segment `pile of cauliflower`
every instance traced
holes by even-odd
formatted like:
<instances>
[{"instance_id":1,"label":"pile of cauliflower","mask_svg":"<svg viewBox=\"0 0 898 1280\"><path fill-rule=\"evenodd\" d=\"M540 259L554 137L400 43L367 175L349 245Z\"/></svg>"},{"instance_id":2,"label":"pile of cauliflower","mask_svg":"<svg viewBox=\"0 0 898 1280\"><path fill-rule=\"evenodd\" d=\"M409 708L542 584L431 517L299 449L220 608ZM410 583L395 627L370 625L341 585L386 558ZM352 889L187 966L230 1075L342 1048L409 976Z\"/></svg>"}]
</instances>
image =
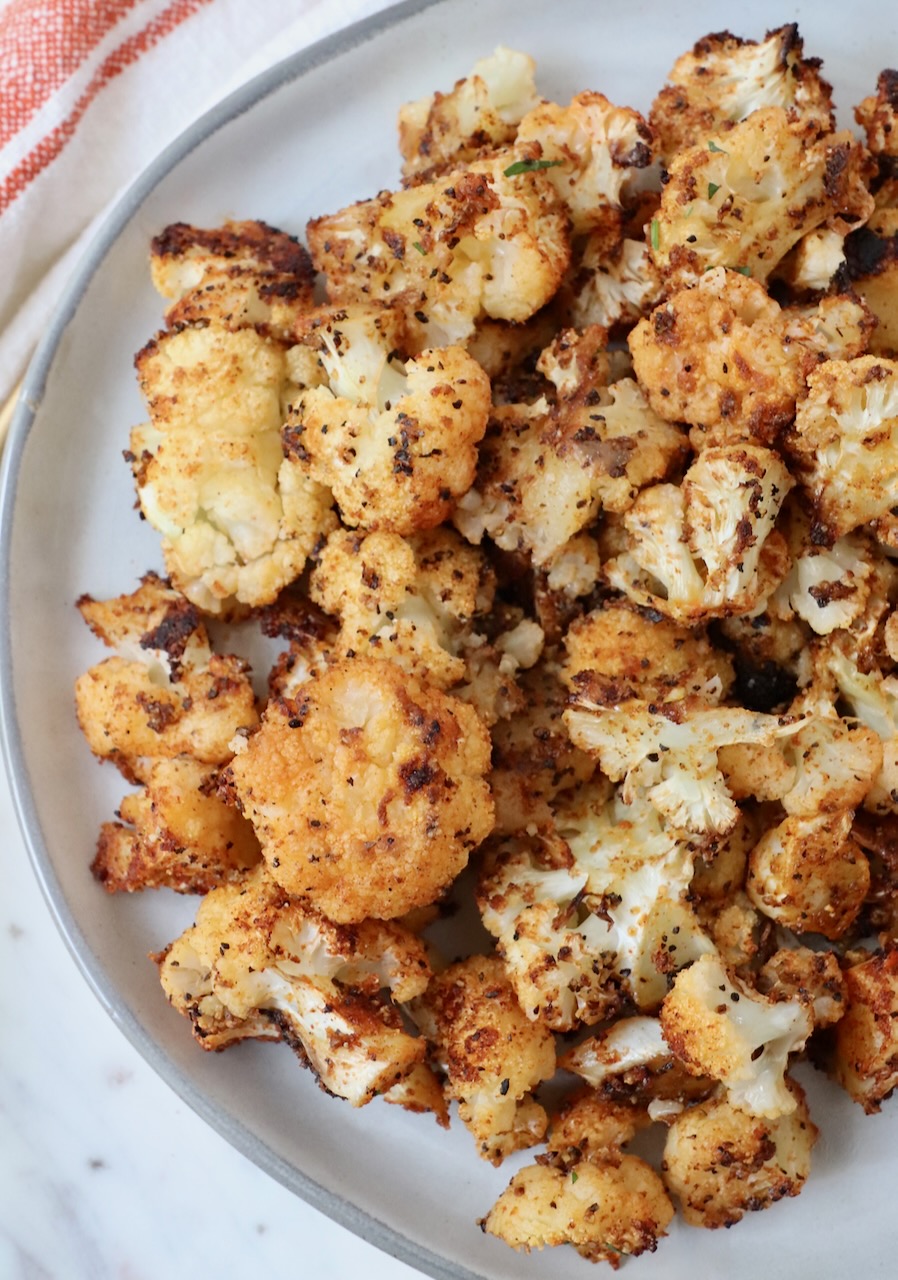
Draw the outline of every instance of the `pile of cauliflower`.
<instances>
[{"instance_id":1,"label":"pile of cauliflower","mask_svg":"<svg viewBox=\"0 0 898 1280\"><path fill-rule=\"evenodd\" d=\"M152 243L152 279L167 303L164 326L135 357L148 420L132 430L128 450L141 515L160 533L165 569L114 601L79 600L85 621L112 652L77 681L77 715L93 753L118 767L131 789L100 834L92 872L109 893L162 888L202 895L194 925L155 956L164 994L210 1051L250 1038L285 1041L330 1093L358 1107L375 1099L462 1122L486 1162L539 1148L482 1217L482 1229L523 1251L567 1243L593 1262L653 1251L679 1209L688 1224L716 1229L803 1189L817 1132L794 1067L807 1058L871 1113L898 1083L898 71L886 71L855 113L864 135L836 128L830 87L791 24L757 42L711 35L677 60L647 117L587 90L561 105L539 97L531 58L501 47L452 88L400 110L401 185L309 222L304 242L260 222L168 227ZM216 651L216 621L263 630L276 651L264 690L241 657ZM441 951L430 927L474 899L484 926L474 955L463 936Z\"/></svg>"}]
</instances>

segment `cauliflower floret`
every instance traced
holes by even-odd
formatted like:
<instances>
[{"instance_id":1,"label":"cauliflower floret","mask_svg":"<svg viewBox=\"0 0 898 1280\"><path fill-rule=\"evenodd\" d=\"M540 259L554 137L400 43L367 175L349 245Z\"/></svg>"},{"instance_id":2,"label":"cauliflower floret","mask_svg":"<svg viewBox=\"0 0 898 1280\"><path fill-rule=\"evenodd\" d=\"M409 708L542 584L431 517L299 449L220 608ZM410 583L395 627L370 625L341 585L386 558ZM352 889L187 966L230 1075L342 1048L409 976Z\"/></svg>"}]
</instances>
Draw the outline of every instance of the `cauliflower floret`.
<instances>
[{"instance_id":1,"label":"cauliflower floret","mask_svg":"<svg viewBox=\"0 0 898 1280\"><path fill-rule=\"evenodd\" d=\"M745 743L768 749L781 737L797 732L799 726L783 719L733 707L712 707L703 700L689 696L663 704L640 698L613 699L606 704L585 703L567 711L564 718L573 743L596 756L604 774L614 781L623 781L621 793L625 803L633 802L640 793L673 827L689 832L726 834L740 817L718 763L717 751L732 744Z\"/></svg>"},{"instance_id":2,"label":"cauliflower floret","mask_svg":"<svg viewBox=\"0 0 898 1280\"><path fill-rule=\"evenodd\" d=\"M658 302L662 290L660 274L655 266L646 241L621 236L616 228L611 235L605 230L593 231L587 237L580 254L570 302L571 322L579 329L596 323L610 330L631 326Z\"/></svg>"},{"instance_id":3,"label":"cauliflower floret","mask_svg":"<svg viewBox=\"0 0 898 1280\"><path fill-rule=\"evenodd\" d=\"M785 342L785 314L760 283L718 267L707 271L693 287L676 291L633 329L628 339L636 374L656 414L671 422L688 422L694 429L691 436L694 446L743 440L770 446L794 418L796 399L803 392L807 373L817 364L816 356L799 343Z\"/></svg>"},{"instance_id":4,"label":"cauliflower floret","mask_svg":"<svg viewBox=\"0 0 898 1280\"><path fill-rule=\"evenodd\" d=\"M876 94L864 98L854 109L855 118L865 131L868 146L875 155L885 157L898 157L898 72L886 68L878 77Z\"/></svg>"},{"instance_id":5,"label":"cauliflower floret","mask_svg":"<svg viewBox=\"0 0 898 1280\"><path fill-rule=\"evenodd\" d=\"M635 601L687 624L756 610L789 570L785 542L774 526L779 510L794 481L777 453L752 445L730 445L706 448L688 470L681 486L662 484L644 490L622 518L628 538L625 552L605 563L605 574L609 583Z\"/></svg>"},{"instance_id":6,"label":"cauliflower floret","mask_svg":"<svg viewBox=\"0 0 898 1280\"><path fill-rule=\"evenodd\" d=\"M559 396L553 405L544 396L531 405L498 406L480 452L480 462L474 486L460 501L453 516L455 524L468 540L479 544L485 532L504 550L526 550L536 566L548 566L572 538L592 523L601 510L625 511L641 487L665 476L684 455L686 444L682 431L662 421L650 408L635 381L623 378L606 386L608 363L604 329L590 329L581 334L568 330L540 357L540 366L555 384Z\"/></svg>"},{"instance_id":7,"label":"cauliflower floret","mask_svg":"<svg viewBox=\"0 0 898 1280\"><path fill-rule=\"evenodd\" d=\"M693 147L678 153L671 162L657 217L651 221L649 236L653 257L671 289L691 285L710 267L728 266L763 282L802 236L823 225L844 233L866 220L874 206L866 185L868 152L848 131L822 134L819 120L794 118L782 107L764 107L728 131L714 131Z\"/></svg>"},{"instance_id":8,"label":"cauliflower floret","mask_svg":"<svg viewBox=\"0 0 898 1280\"><path fill-rule=\"evenodd\" d=\"M141 511L152 526L163 535L163 553L175 586L206 612L219 613L243 605L266 604L301 573L318 538L336 524L330 491L293 470L281 449L282 402L289 388L287 359L283 347L248 327L233 331L212 323L161 334L137 354L136 364L152 422L131 432L130 452Z\"/></svg>"},{"instance_id":9,"label":"cauliflower floret","mask_svg":"<svg viewBox=\"0 0 898 1280\"><path fill-rule=\"evenodd\" d=\"M583 92L576 95L567 107L545 101L533 109L520 121L515 149L545 167L547 176L570 213L574 234L584 234L602 223L608 209L622 209L630 200L635 179L652 161L652 134L641 115L633 109L615 106L599 92Z\"/></svg>"},{"instance_id":10,"label":"cauliflower floret","mask_svg":"<svg viewBox=\"0 0 898 1280\"><path fill-rule=\"evenodd\" d=\"M437 899L467 863L469 853L491 832L493 809L486 777L489 767L489 735L476 714L468 705L407 673L392 662L359 657L335 662L322 676L303 685L296 699L269 703L260 730L246 741L229 768L238 802L255 827L272 874L288 892L309 898L333 919L343 923L372 917L392 918Z\"/></svg>"},{"instance_id":11,"label":"cauliflower floret","mask_svg":"<svg viewBox=\"0 0 898 1280\"><path fill-rule=\"evenodd\" d=\"M340 927L301 901L285 899L284 891L261 866L240 882L214 889L201 902L195 924L158 957L162 986L171 1003L193 1023L194 1034L204 1048L218 1049L235 1039L241 1023L248 1024L247 1035L268 1021L309 1064L326 1090L358 1107L397 1084L424 1060L425 1040L411 1036L403 1027L399 1011L380 994L387 990L395 1001L407 1002L425 990L430 974L424 946L413 934L394 923L364 921L349 928Z\"/></svg>"},{"instance_id":12,"label":"cauliflower floret","mask_svg":"<svg viewBox=\"0 0 898 1280\"><path fill-rule=\"evenodd\" d=\"M522 674L518 680L524 703L522 708L493 727L493 742L491 784L496 810L496 835L512 835L519 832L533 833L552 824L551 801L561 792L588 780L596 770L593 759L571 744L562 719L567 695L551 659L545 659L538 666Z\"/></svg>"},{"instance_id":13,"label":"cauliflower floret","mask_svg":"<svg viewBox=\"0 0 898 1280\"><path fill-rule=\"evenodd\" d=\"M583 1085L563 1100L558 1109L550 1117L546 1154L537 1161L568 1172L584 1160L613 1163L621 1157L623 1148L631 1141L638 1131L650 1123L645 1107L608 1100L595 1089Z\"/></svg>"},{"instance_id":14,"label":"cauliflower floret","mask_svg":"<svg viewBox=\"0 0 898 1280\"><path fill-rule=\"evenodd\" d=\"M844 970L847 998L845 1013L834 1029L830 1072L848 1093L869 1114L879 1111L882 1103L898 1085L898 949L890 947Z\"/></svg>"},{"instance_id":15,"label":"cauliflower floret","mask_svg":"<svg viewBox=\"0 0 898 1280\"><path fill-rule=\"evenodd\" d=\"M535 313L555 294L571 259L567 213L546 173L537 167L520 168L514 152L504 151L404 191L386 193L308 223L307 235L314 265L326 275L330 300L338 304L400 295L408 315L417 321L422 346L437 346L464 341L482 316L522 323Z\"/></svg>"},{"instance_id":16,"label":"cauliflower floret","mask_svg":"<svg viewBox=\"0 0 898 1280\"><path fill-rule=\"evenodd\" d=\"M858 845L850 836L854 811L849 810L834 814L823 813L812 817L791 816L763 836L750 854L746 887L749 897L765 915L797 933L819 933L831 940L842 937L856 918L867 896L870 885L869 863Z\"/></svg>"},{"instance_id":17,"label":"cauliflower floret","mask_svg":"<svg viewBox=\"0 0 898 1280\"><path fill-rule=\"evenodd\" d=\"M810 232L803 236L781 261L774 273L776 279L784 281L793 293L799 295L825 291L845 269L845 236L838 231L823 227Z\"/></svg>"},{"instance_id":18,"label":"cauliflower floret","mask_svg":"<svg viewBox=\"0 0 898 1280\"><path fill-rule=\"evenodd\" d=\"M656 97L650 115L650 124L658 139L661 153L667 161L680 150L702 143L707 136L729 128L762 107L776 106L788 109L800 117L814 119L824 128L833 128L834 119L830 85L821 78L819 59L803 58L803 44L795 22L769 32L762 42L746 41L727 32L709 35L696 43L692 50L679 58L670 71L667 84Z\"/></svg>"},{"instance_id":19,"label":"cauliflower floret","mask_svg":"<svg viewBox=\"0 0 898 1280\"><path fill-rule=\"evenodd\" d=\"M78 601L79 610L96 635L119 653L86 671L75 684L77 718L90 747L100 759L113 761L129 781L146 781L153 760L186 755L205 765L221 765L232 758L231 739L259 723L247 662L236 656L214 654L196 607L153 573L148 573L135 593L101 603L86 595Z\"/></svg>"},{"instance_id":20,"label":"cauliflower floret","mask_svg":"<svg viewBox=\"0 0 898 1280\"><path fill-rule=\"evenodd\" d=\"M186 757L154 760L148 769L144 788L123 798L118 811L121 822L102 824L91 872L109 893L167 886L180 893L202 893L237 877L260 861L260 848L250 825L237 811L223 803L214 793L217 771Z\"/></svg>"},{"instance_id":21,"label":"cauliflower floret","mask_svg":"<svg viewBox=\"0 0 898 1280\"><path fill-rule=\"evenodd\" d=\"M898 208L876 209L866 225L847 237L845 241L847 276L852 288L877 321L869 339L870 353L898 356L898 308L895 300L898 287Z\"/></svg>"},{"instance_id":22,"label":"cauliflower floret","mask_svg":"<svg viewBox=\"0 0 898 1280\"><path fill-rule=\"evenodd\" d=\"M547 1122L545 1110L532 1098L532 1090L555 1073L555 1050L553 1037L547 1028L526 1018L506 977L501 961L491 956L473 956L454 964L433 978L425 993L412 1003L411 1013L430 1042L438 1066L446 1073L446 1097L459 1101L459 1116L476 1140L480 1156L496 1165L513 1152L539 1143L545 1135Z\"/></svg>"},{"instance_id":23,"label":"cauliflower floret","mask_svg":"<svg viewBox=\"0 0 898 1280\"><path fill-rule=\"evenodd\" d=\"M729 1227L740 1221L746 1212L765 1209L785 1196L798 1195L810 1173L810 1153L818 1135L807 1108L804 1092L796 1082L786 1079L786 1086L795 1103L791 1113L762 1120L741 1110L725 1097L717 1097L688 1108L671 1124L665 1144L663 1170L666 1185L680 1203L684 1218L690 1225L710 1228Z\"/></svg>"},{"instance_id":24,"label":"cauliflower floret","mask_svg":"<svg viewBox=\"0 0 898 1280\"><path fill-rule=\"evenodd\" d=\"M565 637L566 658L561 672L565 683L576 697L602 703L635 697L667 701L689 694L703 697L710 704L716 704L728 693L733 681L733 670L728 654L713 647L703 632L687 629L662 616L637 609L625 602L611 600L573 622Z\"/></svg>"},{"instance_id":25,"label":"cauliflower floret","mask_svg":"<svg viewBox=\"0 0 898 1280\"><path fill-rule=\"evenodd\" d=\"M799 474L815 504L817 542L834 540L865 523L889 513L898 503L898 363L873 356L864 356L848 361L830 360L809 375L807 397L799 404L793 431L789 433L788 444L799 469Z\"/></svg>"},{"instance_id":26,"label":"cauliflower floret","mask_svg":"<svg viewBox=\"0 0 898 1280\"><path fill-rule=\"evenodd\" d=\"M469 488L477 467L477 446L486 428L490 405L490 382L478 363L459 347L427 350L403 363L395 354L396 326L381 310L357 306L318 314L306 340L317 348L328 382L304 391L291 407L284 433L286 455L301 475L332 489L345 524L406 534L436 526L448 516L455 500Z\"/></svg>"},{"instance_id":27,"label":"cauliflower floret","mask_svg":"<svg viewBox=\"0 0 898 1280\"><path fill-rule=\"evenodd\" d=\"M837 539L830 547L817 545L812 538L810 514L794 506L790 511L785 531L792 558L792 568L770 602L770 608L781 618L788 619L794 611L817 635L828 635L837 630L847 628L864 613L876 584L874 566L877 556L871 539L856 532Z\"/></svg>"},{"instance_id":28,"label":"cauliflower floret","mask_svg":"<svg viewBox=\"0 0 898 1280\"><path fill-rule=\"evenodd\" d=\"M466 678L465 647L483 640L473 628L476 616L487 613L492 605L496 580L482 553L464 542L451 528L438 528L407 541L395 533L381 532L365 535L344 530L335 531L319 555L308 586L312 600L341 621L341 627L335 648L347 655L375 653L388 658L441 688L448 688Z\"/></svg>"},{"instance_id":29,"label":"cauliflower floret","mask_svg":"<svg viewBox=\"0 0 898 1280\"><path fill-rule=\"evenodd\" d=\"M675 1213L659 1175L641 1158L625 1154L616 1162L582 1161L568 1171L537 1163L519 1171L483 1221L482 1228L517 1249L528 1251L568 1243L591 1262L606 1261L616 1268L622 1257L654 1251Z\"/></svg>"},{"instance_id":30,"label":"cauliflower floret","mask_svg":"<svg viewBox=\"0 0 898 1280\"><path fill-rule=\"evenodd\" d=\"M664 1037L678 1059L693 1073L718 1079L726 1086L728 1099L734 1106L754 1116L770 1119L796 1111L797 1099L783 1080L790 1054L802 1049L814 1026L810 1011L799 1001L774 1001L754 992L731 976L717 956L705 955L678 974L661 1008L660 1018Z\"/></svg>"},{"instance_id":31,"label":"cauliflower floret","mask_svg":"<svg viewBox=\"0 0 898 1280\"><path fill-rule=\"evenodd\" d=\"M404 160L403 175L411 178L473 159L484 149L506 145L514 140L519 122L539 101L534 82L535 61L525 54L500 45L493 54L475 63L470 75L458 81L449 93L439 93L401 106L398 119L399 148Z\"/></svg>"},{"instance_id":32,"label":"cauliflower floret","mask_svg":"<svg viewBox=\"0 0 898 1280\"><path fill-rule=\"evenodd\" d=\"M757 990L775 1000L799 1000L812 1010L815 1030L831 1026L841 1019L845 1011L847 996L847 986L837 955L831 951L820 951L798 946L781 948L770 957L757 973Z\"/></svg>"},{"instance_id":33,"label":"cauliflower floret","mask_svg":"<svg viewBox=\"0 0 898 1280\"><path fill-rule=\"evenodd\" d=\"M180 222L167 227L152 240L150 265L153 283L163 297L174 300L166 312L166 324L170 329L210 321L232 329L251 326L289 343L298 319L314 306L314 272L308 252L297 239L260 221L228 222L218 229L202 230Z\"/></svg>"}]
</instances>

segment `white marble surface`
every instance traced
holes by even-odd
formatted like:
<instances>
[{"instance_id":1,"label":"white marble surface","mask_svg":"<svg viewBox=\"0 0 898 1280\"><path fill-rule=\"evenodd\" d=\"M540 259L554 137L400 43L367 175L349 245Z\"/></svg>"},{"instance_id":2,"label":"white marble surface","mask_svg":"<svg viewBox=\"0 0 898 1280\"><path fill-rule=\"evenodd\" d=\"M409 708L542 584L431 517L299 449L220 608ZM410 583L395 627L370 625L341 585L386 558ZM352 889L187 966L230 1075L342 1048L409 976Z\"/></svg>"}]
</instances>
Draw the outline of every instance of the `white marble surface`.
<instances>
[{"instance_id":1,"label":"white marble surface","mask_svg":"<svg viewBox=\"0 0 898 1280\"><path fill-rule=\"evenodd\" d=\"M0 1174L0 1277L4 1280L178 1280L201 1277L265 1276L267 1280L343 1280L361 1274L368 1280L411 1280L420 1273L381 1252L312 1209L248 1161L201 1121L153 1072L114 1025L86 985L56 929L36 883L15 818L6 777L0 769Z\"/></svg>"}]
</instances>

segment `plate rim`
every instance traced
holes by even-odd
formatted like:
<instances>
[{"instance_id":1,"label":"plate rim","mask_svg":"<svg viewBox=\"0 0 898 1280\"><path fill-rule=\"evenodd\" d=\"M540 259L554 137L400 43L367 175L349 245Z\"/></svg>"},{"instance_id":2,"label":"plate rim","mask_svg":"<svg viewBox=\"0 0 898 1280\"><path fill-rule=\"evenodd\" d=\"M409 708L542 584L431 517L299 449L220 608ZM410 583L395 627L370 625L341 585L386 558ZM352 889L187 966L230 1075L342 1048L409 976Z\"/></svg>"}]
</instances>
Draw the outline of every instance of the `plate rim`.
<instances>
[{"instance_id":1,"label":"plate rim","mask_svg":"<svg viewBox=\"0 0 898 1280\"><path fill-rule=\"evenodd\" d=\"M170 141L118 196L91 239L63 289L24 375L0 466L0 759L7 773L13 805L33 873L56 928L82 977L107 1015L153 1071L197 1115L243 1156L320 1212L385 1253L438 1280L486 1280L482 1274L446 1259L322 1184L279 1155L263 1139L205 1095L127 1008L89 943L68 902L55 871L41 827L18 720L13 673L11 608L12 530L16 509L15 492L30 432L38 414L59 347L95 274L139 208L168 174L214 134L283 87L421 13L452 0L402 0L365 16L272 64L215 103Z\"/></svg>"}]
</instances>

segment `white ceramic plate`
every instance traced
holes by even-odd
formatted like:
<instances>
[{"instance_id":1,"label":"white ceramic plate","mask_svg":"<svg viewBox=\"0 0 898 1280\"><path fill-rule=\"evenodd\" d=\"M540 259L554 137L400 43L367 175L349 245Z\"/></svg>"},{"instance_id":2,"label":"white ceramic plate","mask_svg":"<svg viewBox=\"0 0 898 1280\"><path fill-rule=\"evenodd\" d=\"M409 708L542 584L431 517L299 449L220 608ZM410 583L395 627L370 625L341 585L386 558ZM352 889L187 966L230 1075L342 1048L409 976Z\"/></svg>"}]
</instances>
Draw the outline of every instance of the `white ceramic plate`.
<instances>
[{"instance_id":1,"label":"white ceramic plate","mask_svg":"<svg viewBox=\"0 0 898 1280\"><path fill-rule=\"evenodd\" d=\"M122 781L111 767L98 768L80 737L72 710L72 682L101 654L73 607L78 594L113 595L132 589L147 567L161 567L156 536L136 518L130 473L122 458L130 426L144 417L132 370L133 354L159 326L162 307L149 286L146 265L149 237L174 219L212 226L229 217L257 217L299 233L308 219L398 181L394 115L400 102L451 84L500 42L527 50L537 58L541 91L562 101L585 87L645 111L675 57L701 36L726 27L752 37L797 18L809 53L822 56L845 123L883 66L898 64L897 10L876 0L800 5L633 0L617 6L594 0L444 0L399 6L293 59L235 95L167 151L130 192L99 237L66 296L29 374L4 463L2 494L2 703L5 749L24 830L50 907L85 977L125 1034L189 1104L262 1167L331 1216L432 1276L490 1280L585 1277L589 1266L568 1249L522 1258L483 1234L475 1226L525 1157L497 1171L477 1160L471 1138L457 1122L447 1135L432 1122L376 1103L358 1112L324 1096L285 1048L250 1044L223 1055L203 1055L164 1000L147 953L165 944L192 919L196 901L161 893L109 899L88 872L98 829L122 797ZM821 1133L811 1180L801 1197L749 1218L732 1233L675 1228L658 1253L627 1264L627 1275L682 1280L703 1274L746 1280L760 1274L892 1276L898 1217L891 1208L898 1108L871 1119L811 1072L803 1073Z\"/></svg>"}]
</instances>

